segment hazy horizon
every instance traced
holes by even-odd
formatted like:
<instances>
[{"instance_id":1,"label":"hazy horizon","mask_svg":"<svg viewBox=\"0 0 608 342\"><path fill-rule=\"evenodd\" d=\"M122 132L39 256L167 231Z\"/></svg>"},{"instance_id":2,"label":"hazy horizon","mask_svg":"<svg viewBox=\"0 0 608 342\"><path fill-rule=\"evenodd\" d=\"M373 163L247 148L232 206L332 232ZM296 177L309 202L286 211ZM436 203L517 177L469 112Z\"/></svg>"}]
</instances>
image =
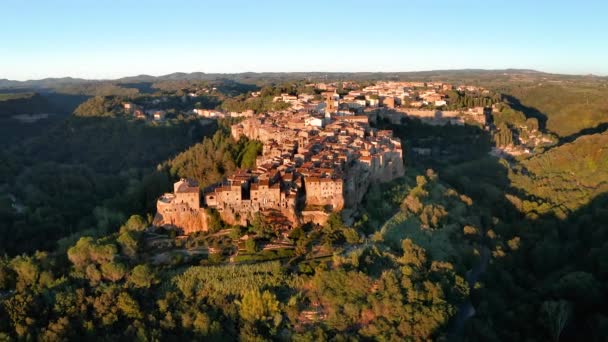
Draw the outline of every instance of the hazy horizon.
<instances>
[{"instance_id":1,"label":"hazy horizon","mask_svg":"<svg viewBox=\"0 0 608 342\"><path fill-rule=\"evenodd\" d=\"M177 74L188 74L201 73L215 75L234 75L251 73L256 74L279 74L302 73L320 74L325 73L329 74L338 73L356 74L361 73L382 73L386 74L395 73L416 73L439 72L477 71L487 72L518 71L526 71L550 74L572 76L585 76L589 75L597 77L607 77L608 74L582 73L572 73L552 72L541 70L526 68L506 68L494 69L472 68L444 69L405 70L380 71L370 70L352 71L346 70L342 71L330 70L318 70L270 71L252 71L230 72L200 71L201 70L185 71L177 71L168 73L160 74L143 73L137 74L130 74L120 75L116 77L100 78L90 78L71 75L64 75L50 76L38 78L26 79L10 79L0 75L0 80L4 80L20 82L27 82L48 79L62 79L67 78L76 79L80 79L88 81L108 81L119 80L124 78L147 77L162 77Z\"/></svg>"}]
</instances>

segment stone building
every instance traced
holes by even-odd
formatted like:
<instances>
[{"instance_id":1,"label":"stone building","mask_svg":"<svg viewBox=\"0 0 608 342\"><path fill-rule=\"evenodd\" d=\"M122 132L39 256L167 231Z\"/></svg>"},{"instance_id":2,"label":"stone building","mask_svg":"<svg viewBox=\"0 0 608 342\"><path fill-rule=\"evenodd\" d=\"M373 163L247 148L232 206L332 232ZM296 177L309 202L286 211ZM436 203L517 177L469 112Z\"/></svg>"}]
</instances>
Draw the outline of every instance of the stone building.
<instances>
[{"instance_id":1,"label":"stone building","mask_svg":"<svg viewBox=\"0 0 608 342\"><path fill-rule=\"evenodd\" d=\"M198 231L208 231L207 213L200 205L200 192L199 187L196 181L188 179L182 179L174 184L174 192L165 194L160 197L157 202L157 211L153 223L156 226L170 226L178 228L185 234L189 234Z\"/></svg>"},{"instance_id":2,"label":"stone building","mask_svg":"<svg viewBox=\"0 0 608 342\"><path fill-rule=\"evenodd\" d=\"M332 211L339 211L344 208L343 180L340 178L332 178L326 177L322 178L316 177L306 177L305 182L306 202L307 206L317 206L330 207Z\"/></svg>"},{"instance_id":3,"label":"stone building","mask_svg":"<svg viewBox=\"0 0 608 342\"><path fill-rule=\"evenodd\" d=\"M229 224L244 226L250 224L258 212L278 227L291 228L307 222L322 224L330 212L337 212L357 207L372 182L387 182L404 175L404 170L401 141L392 137L392 131L378 130L369 126L368 115L333 115L324 121L322 125L309 125L315 118L316 113L271 112L247 119L231 127L232 135L236 141L242 136L263 142L262 154L256 158L256 168L236 171L221 182L205 189L202 206L199 197L198 185L188 180L181 180L174 185L174 193L162 196L157 205L159 221L193 230L189 223L200 221L206 215L204 207L217 210L222 220ZM207 230L205 225L198 230ZM330 101L333 95L327 94Z\"/></svg>"}]
</instances>

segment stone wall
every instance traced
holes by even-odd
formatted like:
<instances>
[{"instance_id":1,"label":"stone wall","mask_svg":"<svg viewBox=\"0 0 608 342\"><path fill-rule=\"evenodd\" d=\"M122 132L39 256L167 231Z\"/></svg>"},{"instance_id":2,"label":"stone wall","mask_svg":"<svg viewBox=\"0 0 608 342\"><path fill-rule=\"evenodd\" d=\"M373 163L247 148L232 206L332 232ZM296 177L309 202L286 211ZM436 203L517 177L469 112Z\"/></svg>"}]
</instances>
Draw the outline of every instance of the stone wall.
<instances>
[{"instance_id":1,"label":"stone wall","mask_svg":"<svg viewBox=\"0 0 608 342\"><path fill-rule=\"evenodd\" d=\"M184 234L189 234L200 231L208 231L208 216L206 212L203 208L195 209L191 209L186 204L176 203L175 204L157 205L157 212L154 218L153 225L156 226L173 226L181 229Z\"/></svg>"},{"instance_id":2,"label":"stone wall","mask_svg":"<svg viewBox=\"0 0 608 342\"><path fill-rule=\"evenodd\" d=\"M428 124L435 125L444 125L449 123L462 126L467 118L485 125L486 118L483 112L475 111L449 111L433 110L411 109L400 109L398 110L380 110L373 112L371 119L372 122L376 122L377 118L389 120L393 124L400 124L402 117L410 117L417 118Z\"/></svg>"}]
</instances>

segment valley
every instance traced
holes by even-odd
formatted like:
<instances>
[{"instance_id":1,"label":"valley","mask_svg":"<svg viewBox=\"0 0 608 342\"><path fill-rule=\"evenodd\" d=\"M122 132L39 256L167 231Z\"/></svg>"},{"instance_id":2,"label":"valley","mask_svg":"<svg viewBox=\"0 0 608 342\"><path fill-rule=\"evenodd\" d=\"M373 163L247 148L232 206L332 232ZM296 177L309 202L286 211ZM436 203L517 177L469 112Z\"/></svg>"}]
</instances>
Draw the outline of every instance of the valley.
<instances>
[{"instance_id":1,"label":"valley","mask_svg":"<svg viewBox=\"0 0 608 342\"><path fill-rule=\"evenodd\" d=\"M273 336L291 340L364 339L388 339L489 341L554 338L553 322L561 313L569 318L558 334L563 340L598 339L606 329L606 287L608 150L604 126L608 121L601 97L608 80L513 70L374 74L181 74L110 81L28 82L26 93L13 83L0 97L2 140L0 177L0 315L9 318L0 322L0 336L24 339L34 336L54 338L138 336L144 339L253 339Z\"/></svg>"}]
</instances>

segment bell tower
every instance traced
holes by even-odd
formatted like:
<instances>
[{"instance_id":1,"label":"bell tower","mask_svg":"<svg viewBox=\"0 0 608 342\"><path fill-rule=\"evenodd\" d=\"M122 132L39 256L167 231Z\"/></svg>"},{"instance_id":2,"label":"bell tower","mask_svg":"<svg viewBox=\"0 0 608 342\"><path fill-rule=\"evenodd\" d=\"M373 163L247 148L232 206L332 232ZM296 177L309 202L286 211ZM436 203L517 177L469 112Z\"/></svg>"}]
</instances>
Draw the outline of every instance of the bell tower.
<instances>
[{"instance_id":1,"label":"bell tower","mask_svg":"<svg viewBox=\"0 0 608 342\"><path fill-rule=\"evenodd\" d=\"M326 91L325 96L325 101L326 105L325 110L325 117L327 118L331 118L331 114L332 114L336 112L335 101L332 93Z\"/></svg>"}]
</instances>

